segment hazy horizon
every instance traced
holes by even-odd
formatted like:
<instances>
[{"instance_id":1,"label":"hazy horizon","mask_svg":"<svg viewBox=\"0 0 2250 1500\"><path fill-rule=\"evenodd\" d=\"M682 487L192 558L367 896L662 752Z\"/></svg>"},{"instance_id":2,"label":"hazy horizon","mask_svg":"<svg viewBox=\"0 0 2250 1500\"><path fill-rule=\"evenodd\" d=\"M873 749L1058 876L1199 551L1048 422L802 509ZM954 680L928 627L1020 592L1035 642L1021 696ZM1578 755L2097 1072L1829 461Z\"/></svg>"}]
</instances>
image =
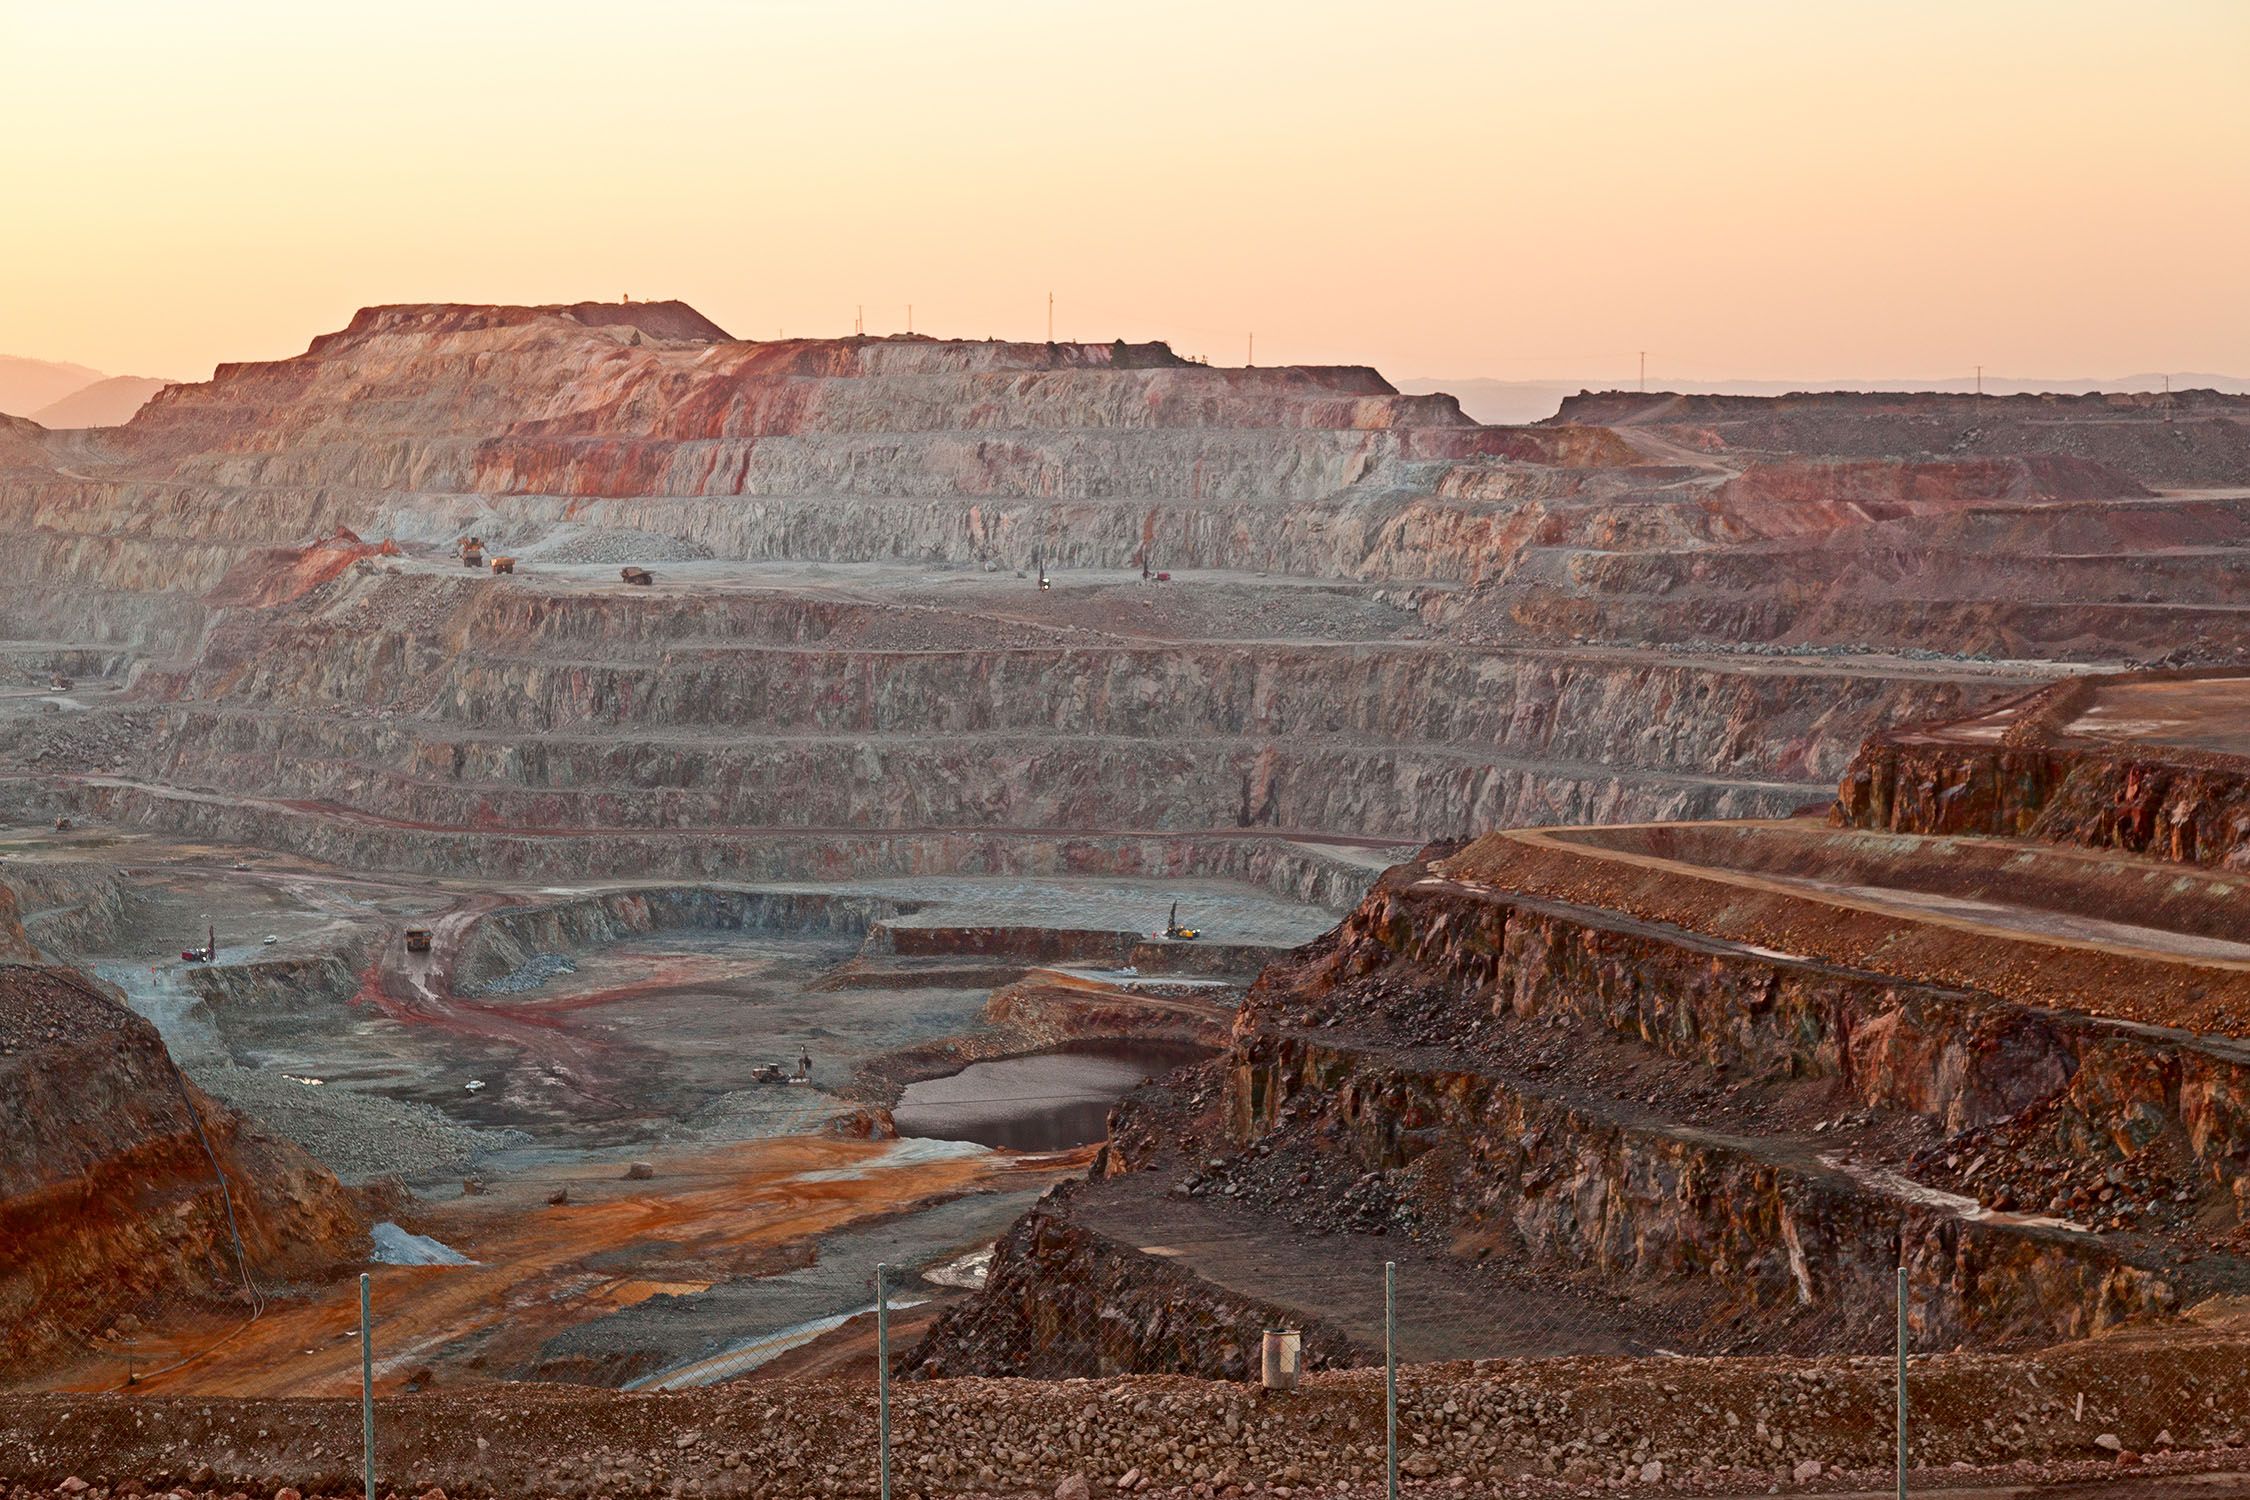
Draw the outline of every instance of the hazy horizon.
<instances>
[{"instance_id":1,"label":"hazy horizon","mask_svg":"<svg viewBox=\"0 0 2250 1500\"><path fill-rule=\"evenodd\" d=\"M2232 249L2250 238L2250 114L2236 106L2250 5L2186 0L2116 25L2114 9L2076 0L1799 4L1718 0L1690 11L1642 0L1555 9L1436 0L1379 14L1334 3L1048 8L1020 0L656 3L627 16L585 3L402 4L372 12L236 0L193 8L127 1L0 11L0 45L22 61L4 106L13 233L0 240L0 351L199 379L217 362L287 357L367 303L681 298L744 338L868 329L962 336L1044 337L1050 290L1061 338L1158 338L1225 364L1315 362L1544 380L1560 369L1629 386L1644 348L1656 379L1895 380L1934 370L2250 370L2250 286Z\"/></svg>"},{"instance_id":2,"label":"hazy horizon","mask_svg":"<svg viewBox=\"0 0 2250 1500\"><path fill-rule=\"evenodd\" d=\"M1828 391L1886 393L1983 389L1988 394L2128 392L2162 390L2168 374L2172 391L2209 388L2232 394L2250 394L2250 379L2218 371L2135 372L2099 377L1983 373L1945 376L1870 377L1850 376L1798 381L1730 377L1651 379L1646 389L1651 393L1766 395ZM1554 414L1562 400L1577 393L1631 390L1637 384L1566 375L1514 379L1479 375L1415 376L1380 370L1402 392L1417 394L1441 392L1457 396L1465 412L1482 422L1508 424L1536 421ZM149 379L134 372L102 372L77 362L40 360L0 350L0 414L53 422L51 407L79 412L81 391ZM122 411L114 399L103 410ZM146 398L136 391L130 404Z\"/></svg>"}]
</instances>

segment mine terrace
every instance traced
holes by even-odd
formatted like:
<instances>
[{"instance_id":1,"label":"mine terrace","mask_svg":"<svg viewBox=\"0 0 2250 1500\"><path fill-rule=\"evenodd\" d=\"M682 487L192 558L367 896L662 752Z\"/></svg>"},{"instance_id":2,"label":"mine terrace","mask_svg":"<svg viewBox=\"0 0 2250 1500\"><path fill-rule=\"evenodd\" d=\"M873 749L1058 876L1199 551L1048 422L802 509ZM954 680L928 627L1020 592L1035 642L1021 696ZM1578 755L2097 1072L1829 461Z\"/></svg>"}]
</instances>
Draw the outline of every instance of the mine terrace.
<instances>
[{"instance_id":1,"label":"mine terrace","mask_svg":"<svg viewBox=\"0 0 2250 1500\"><path fill-rule=\"evenodd\" d=\"M2250 400L2201 391L2097 397L1581 395L1541 424L1492 428L1361 367L1210 367L1157 344L734 338L682 303L371 307L299 355L168 388L120 428L0 429L0 1085L0 1432L0 1477L252 1492L354 1484L359 1271L384 1310L378 1389L409 1413L396 1482L474 1494L872 1494L873 1269L899 1277L889 1331L914 1493L1187 1492L1381 1480L1382 1265L1398 1267L1411 1483L1560 1493L1623 1481L1721 1494L1887 1482L1894 1275L1904 1266L1919 1405L1913 1462L1965 1485L2250 1469ZM1299 1329L1310 1377L1287 1412L1256 1403L1262 1330ZM1090 1402L1135 1415L1089 1436Z\"/></svg>"}]
</instances>

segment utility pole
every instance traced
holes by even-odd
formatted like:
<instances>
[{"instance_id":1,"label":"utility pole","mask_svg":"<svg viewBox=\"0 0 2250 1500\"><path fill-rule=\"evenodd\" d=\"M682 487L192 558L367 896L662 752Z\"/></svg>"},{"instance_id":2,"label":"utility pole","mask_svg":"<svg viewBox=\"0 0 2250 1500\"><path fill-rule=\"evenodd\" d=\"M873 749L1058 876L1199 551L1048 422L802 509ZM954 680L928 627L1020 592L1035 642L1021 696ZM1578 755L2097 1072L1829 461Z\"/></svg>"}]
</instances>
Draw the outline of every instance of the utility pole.
<instances>
[{"instance_id":1,"label":"utility pole","mask_svg":"<svg viewBox=\"0 0 2250 1500\"><path fill-rule=\"evenodd\" d=\"M1982 392L1982 365L1978 363L1975 367L1975 393L1980 399Z\"/></svg>"},{"instance_id":2,"label":"utility pole","mask_svg":"<svg viewBox=\"0 0 2250 1500\"><path fill-rule=\"evenodd\" d=\"M1054 341L1054 295L1051 290L1047 295L1047 340L1051 345Z\"/></svg>"},{"instance_id":3,"label":"utility pole","mask_svg":"<svg viewBox=\"0 0 2250 1500\"><path fill-rule=\"evenodd\" d=\"M878 1350L879 1466L880 1500L891 1500L890 1405L890 1371L889 1350L887 1265L879 1263L876 1269L876 1309Z\"/></svg>"},{"instance_id":4,"label":"utility pole","mask_svg":"<svg viewBox=\"0 0 2250 1500\"><path fill-rule=\"evenodd\" d=\"M126 1385L130 1386L137 1385L138 1377L135 1366L138 1338L130 1335L125 1338L125 1356L127 1367Z\"/></svg>"},{"instance_id":5,"label":"utility pole","mask_svg":"<svg viewBox=\"0 0 2250 1500\"><path fill-rule=\"evenodd\" d=\"M862 335L864 331L864 305L858 305L855 309L855 336Z\"/></svg>"},{"instance_id":6,"label":"utility pole","mask_svg":"<svg viewBox=\"0 0 2250 1500\"><path fill-rule=\"evenodd\" d=\"M1908 1336L1907 1269L1902 1265L1896 1271L1896 1476L1898 1500L1908 1500L1908 1469L1909 1463L1908 1424L1909 1414L1907 1380Z\"/></svg>"},{"instance_id":7,"label":"utility pole","mask_svg":"<svg viewBox=\"0 0 2250 1500\"><path fill-rule=\"evenodd\" d=\"M1646 392L1646 351L1642 349L1639 353L1639 389L1642 393Z\"/></svg>"},{"instance_id":8,"label":"utility pole","mask_svg":"<svg viewBox=\"0 0 2250 1500\"><path fill-rule=\"evenodd\" d=\"M1254 366L1254 332L1247 334L1246 367Z\"/></svg>"},{"instance_id":9,"label":"utility pole","mask_svg":"<svg viewBox=\"0 0 2250 1500\"><path fill-rule=\"evenodd\" d=\"M910 336L913 331L913 305L909 302L906 309L906 331Z\"/></svg>"},{"instance_id":10,"label":"utility pole","mask_svg":"<svg viewBox=\"0 0 2250 1500\"><path fill-rule=\"evenodd\" d=\"M1395 1262L1386 1261L1384 1269L1385 1378L1386 1500L1398 1500L1397 1411L1397 1367L1395 1329Z\"/></svg>"},{"instance_id":11,"label":"utility pole","mask_svg":"<svg viewBox=\"0 0 2250 1500\"><path fill-rule=\"evenodd\" d=\"M365 1500L376 1500L374 1399L372 1381L372 1323L371 1276L363 1272L359 1278L362 1403L363 1479Z\"/></svg>"}]
</instances>

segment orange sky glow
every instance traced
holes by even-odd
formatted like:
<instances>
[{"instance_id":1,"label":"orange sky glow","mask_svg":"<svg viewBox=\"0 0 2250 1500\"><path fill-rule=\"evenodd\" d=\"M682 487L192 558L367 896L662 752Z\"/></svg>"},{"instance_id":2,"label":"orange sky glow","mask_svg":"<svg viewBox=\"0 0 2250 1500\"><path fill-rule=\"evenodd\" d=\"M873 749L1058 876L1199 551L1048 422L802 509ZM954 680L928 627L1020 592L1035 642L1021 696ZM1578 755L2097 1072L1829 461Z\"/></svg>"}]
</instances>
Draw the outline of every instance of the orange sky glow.
<instances>
[{"instance_id":1,"label":"orange sky glow","mask_svg":"<svg viewBox=\"0 0 2250 1500\"><path fill-rule=\"evenodd\" d=\"M966 336L1043 337L1050 288L1063 338L1153 338L1232 364L1255 331L1257 362L1365 361L1394 376L1632 378L1638 349L1661 378L1904 378L1969 370L2084 377L2185 369L2250 374L2250 2L2183 0L2148 6L2037 0L1598 0L1576 3L924 0L308 4L0 0L0 352L197 379L217 361L287 356L367 303L683 297L741 337L847 333L863 305L868 329Z\"/></svg>"}]
</instances>

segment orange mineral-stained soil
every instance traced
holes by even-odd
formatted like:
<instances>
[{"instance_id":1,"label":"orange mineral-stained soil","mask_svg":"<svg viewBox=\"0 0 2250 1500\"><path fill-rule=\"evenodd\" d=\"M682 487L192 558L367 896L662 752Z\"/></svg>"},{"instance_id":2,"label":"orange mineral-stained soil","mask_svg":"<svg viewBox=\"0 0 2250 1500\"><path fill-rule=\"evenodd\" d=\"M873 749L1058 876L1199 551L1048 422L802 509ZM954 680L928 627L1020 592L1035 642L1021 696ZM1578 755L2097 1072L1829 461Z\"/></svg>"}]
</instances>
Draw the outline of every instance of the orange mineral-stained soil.
<instances>
[{"instance_id":1,"label":"orange mineral-stained soil","mask_svg":"<svg viewBox=\"0 0 2250 1500\"><path fill-rule=\"evenodd\" d=\"M1084 1166L1084 1153L1025 1159L999 1153L917 1160L911 1168L883 1165L898 1143L801 1137L744 1143L720 1150L653 1158L653 1178L626 1182L617 1162L564 1166L415 1213L409 1226L474 1259L475 1266L373 1266L377 1389L384 1392L507 1371L561 1330L660 1293L692 1293L724 1278L778 1272L814 1259L813 1238L937 1198L984 1189L1029 1187ZM356 1277L346 1277L300 1301L276 1301L247 1326L209 1317L142 1333L140 1391L152 1394L315 1396L357 1392L360 1376ZM115 1360L87 1360L58 1368L42 1384L54 1390L115 1389L123 1370ZM560 1187L571 1201L549 1206L545 1198ZM204 1350L178 1369L162 1368Z\"/></svg>"}]
</instances>

